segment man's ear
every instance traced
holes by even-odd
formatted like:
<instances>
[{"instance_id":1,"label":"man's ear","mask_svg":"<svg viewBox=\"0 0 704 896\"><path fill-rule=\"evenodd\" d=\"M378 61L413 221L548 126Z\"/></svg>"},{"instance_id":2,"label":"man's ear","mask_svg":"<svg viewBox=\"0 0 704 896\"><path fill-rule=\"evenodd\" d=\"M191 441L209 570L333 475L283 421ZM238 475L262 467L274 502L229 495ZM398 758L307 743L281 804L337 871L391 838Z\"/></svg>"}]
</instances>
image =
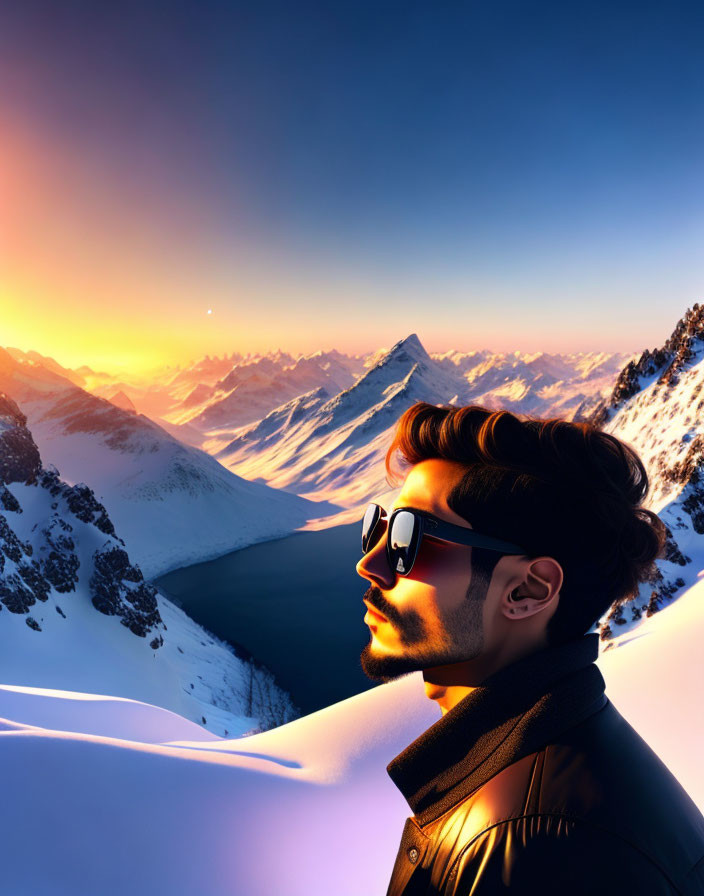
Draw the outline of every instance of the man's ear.
<instances>
[{"instance_id":1,"label":"man's ear","mask_svg":"<svg viewBox=\"0 0 704 896\"><path fill-rule=\"evenodd\" d=\"M564 576L560 564L552 557L541 557L532 559L524 571L524 580L506 592L501 601L501 607L502 613L514 619L525 618L540 612L548 607L552 607L557 603Z\"/></svg>"}]
</instances>

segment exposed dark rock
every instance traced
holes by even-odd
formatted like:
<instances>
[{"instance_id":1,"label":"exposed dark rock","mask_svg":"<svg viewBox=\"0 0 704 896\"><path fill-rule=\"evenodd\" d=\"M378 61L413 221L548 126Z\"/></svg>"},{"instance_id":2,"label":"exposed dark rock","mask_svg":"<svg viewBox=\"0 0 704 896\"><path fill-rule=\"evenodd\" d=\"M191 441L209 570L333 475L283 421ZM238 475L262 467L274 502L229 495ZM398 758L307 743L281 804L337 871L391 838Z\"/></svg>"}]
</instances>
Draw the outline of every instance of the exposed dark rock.
<instances>
[{"instance_id":1,"label":"exposed dark rock","mask_svg":"<svg viewBox=\"0 0 704 896\"><path fill-rule=\"evenodd\" d=\"M686 494L681 506L691 516L693 529L699 534L704 534L704 488L702 488L702 483L691 483L686 489Z\"/></svg>"},{"instance_id":2,"label":"exposed dark rock","mask_svg":"<svg viewBox=\"0 0 704 896\"><path fill-rule=\"evenodd\" d=\"M54 465L50 464L46 467L42 467L41 473L39 479L39 485L47 490L54 497L62 493L65 485L60 479L60 475L58 470ZM52 502L52 509L56 510L58 506L58 502Z\"/></svg>"},{"instance_id":3,"label":"exposed dark rock","mask_svg":"<svg viewBox=\"0 0 704 896\"><path fill-rule=\"evenodd\" d=\"M663 558L668 561L679 565L684 566L691 561L691 558L683 554L680 550L669 527L666 524L666 539Z\"/></svg>"},{"instance_id":4,"label":"exposed dark rock","mask_svg":"<svg viewBox=\"0 0 704 896\"><path fill-rule=\"evenodd\" d=\"M674 594L686 585L682 576L674 579L666 577L660 567L656 565L653 572L646 581L654 585L647 604L643 606L634 603L638 598L616 602L611 608L605 619L605 623L600 628L600 636L602 640L608 640L614 637L612 624L621 625L627 624L627 620L624 615L625 608L630 607L633 622L641 619L643 610L647 616L651 616L663 606L665 602L671 600Z\"/></svg>"},{"instance_id":5,"label":"exposed dark rock","mask_svg":"<svg viewBox=\"0 0 704 896\"><path fill-rule=\"evenodd\" d=\"M43 530L44 542L40 549L40 554L43 574L58 592L63 593L74 591L79 579L78 574L80 562L76 552L73 538L65 533L72 530L71 525L55 516L49 525Z\"/></svg>"},{"instance_id":6,"label":"exposed dark rock","mask_svg":"<svg viewBox=\"0 0 704 896\"><path fill-rule=\"evenodd\" d=\"M698 434L689 440L687 451L682 459L677 463L670 464L660 471L660 475L669 483L675 485L693 482L698 483L701 478L701 470L704 457L704 435Z\"/></svg>"},{"instance_id":7,"label":"exposed dark rock","mask_svg":"<svg viewBox=\"0 0 704 896\"><path fill-rule=\"evenodd\" d=\"M671 599L676 592L685 586L685 582L683 578L679 577L673 580L667 580L660 571L659 581L652 593L645 609L647 616L651 616L660 609L665 601Z\"/></svg>"},{"instance_id":8,"label":"exposed dark rock","mask_svg":"<svg viewBox=\"0 0 704 896\"><path fill-rule=\"evenodd\" d=\"M131 564L128 562L126 566L123 578L127 581L135 583L143 582L143 575L139 566L135 564Z\"/></svg>"},{"instance_id":9,"label":"exposed dark rock","mask_svg":"<svg viewBox=\"0 0 704 896\"><path fill-rule=\"evenodd\" d=\"M31 589L38 600L43 601L47 601L50 589L50 585L42 573L40 565L36 560L32 560L31 563L22 563L18 565L18 570L19 574L27 586Z\"/></svg>"},{"instance_id":10,"label":"exposed dark rock","mask_svg":"<svg viewBox=\"0 0 704 896\"><path fill-rule=\"evenodd\" d=\"M26 613L30 607L36 602L36 598L33 592L27 588L20 577L15 573L11 573L0 580L0 600L7 608L10 612L18 614Z\"/></svg>"},{"instance_id":11,"label":"exposed dark rock","mask_svg":"<svg viewBox=\"0 0 704 896\"><path fill-rule=\"evenodd\" d=\"M53 497L62 496L66 502L69 511L83 522L95 525L102 532L107 535L115 536L115 531L113 525L108 516L106 509L97 499L93 491L85 483L79 483L71 487L59 478L59 472L52 464L41 470L40 484L50 492ZM52 509L56 509L58 505L56 501L52 505Z\"/></svg>"},{"instance_id":12,"label":"exposed dark rock","mask_svg":"<svg viewBox=\"0 0 704 896\"><path fill-rule=\"evenodd\" d=\"M611 609L606 618L609 623L613 622L618 625L622 625L626 624L626 620L624 616L624 607L622 603L617 603Z\"/></svg>"},{"instance_id":13,"label":"exposed dark rock","mask_svg":"<svg viewBox=\"0 0 704 896\"><path fill-rule=\"evenodd\" d=\"M650 599L646 607L646 616L649 617L651 616L660 609L661 600L658 595L656 591L653 591Z\"/></svg>"},{"instance_id":14,"label":"exposed dark rock","mask_svg":"<svg viewBox=\"0 0 704 896\"><path fill-rule=\"evenodd\" d=\"M40 454L31 434L26 425L26 417L20 410L16 402L4 392L0 392L0 481L5 483L18 482L32 484L36 482L41 465Z\"/></svg>"},{"instance_id":15,"label":"exposed dark rock","mask_svg":"<svg viewBox=\"0 0 704 896\"><path fill-rule=\"evenodd\" d=\"M7 558L16 563L20 563L24 555L31 556L33 551L32 546L22 542L20 540L10 526L5 516L0 513L0 548Z\"/></svg>"},{"instance_id":16,"label":"exposed dark rock","mask_svg":"<svg viewBox=\"0 0 704 896\"><path fill-rule=\"evenodd\" d=\"M17 499L1 481L0 483L0 507L4 510L10 512L23 513L22 509Z\"/></svg>"},{"instance_id":17,"label":"exposed dark rock","mask_svg":"<svg viewBox=\"0 0 704 896\"><path fill-rule=\"evenodd\" d=\"M122 549L108 543L102 549L95 551L93 556L94 570L90 580L91 598L96 609L105 614L118 616L122 624L129 628L134 634L145 637L150 630L162 623L156 599L157 589L143 580L140 572L130 564L127 553ZM138 581L137 587L132 586Z\"/></svg>"},{"instance_id":18,"label":"exposed dark rock","mask_svg":"<svg viewBox=\"0 0 704 896\"><path fill-rule=\"evenodd\" d=\"M96 498L92 490L86 484L80 483L72 487L66 487L65 494L69 510L81 521L95 525L103 534L114 536L115 530L105 508Z\"/></svg>"}]
</instances>

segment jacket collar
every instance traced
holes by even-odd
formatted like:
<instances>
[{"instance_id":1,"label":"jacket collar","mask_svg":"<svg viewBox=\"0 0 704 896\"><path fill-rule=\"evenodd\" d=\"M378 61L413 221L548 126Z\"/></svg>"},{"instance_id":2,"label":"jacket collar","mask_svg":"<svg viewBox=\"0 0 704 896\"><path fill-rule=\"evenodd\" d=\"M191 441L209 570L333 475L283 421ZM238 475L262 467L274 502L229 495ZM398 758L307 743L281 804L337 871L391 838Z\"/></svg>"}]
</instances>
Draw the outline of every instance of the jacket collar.
<instances>
[{"instance_id":1,"label":"jacket collar","mask_svg":"<svg viewBox=\"0 0 704 896\"><path fill-rule=\"evenodd\" d=\"M599 634L589 633L575 640L541 650L495 672L458 703L392 760L387 767L388 774L404 796L421 825L431 822L503 769L524 756L541 749L555 738L605 705L605 682L595 662L599 649Z\"/></svg>"}]
</instances>

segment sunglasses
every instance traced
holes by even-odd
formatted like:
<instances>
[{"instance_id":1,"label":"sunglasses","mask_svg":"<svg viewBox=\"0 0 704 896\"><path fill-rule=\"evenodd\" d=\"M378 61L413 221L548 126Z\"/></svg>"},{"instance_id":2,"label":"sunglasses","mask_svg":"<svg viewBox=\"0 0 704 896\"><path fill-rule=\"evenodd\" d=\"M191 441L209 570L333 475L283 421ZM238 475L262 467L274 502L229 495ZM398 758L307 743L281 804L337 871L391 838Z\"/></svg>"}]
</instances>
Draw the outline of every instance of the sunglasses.
<instances>
[{"instance_id":1,"label":"sunglasses","mask_svg":"<svg viewBox=\"0 0 704 896\"><path fill-rule=\"evenodd\" d=\"M421 543L424 537L449 543L483 548L509 554L528 554L529 552L518 545L488 536L441 520L431 514L411 508L395 508L388 520L386 546L386 552L390 568L400 575L406 576L411 572ZM383 533L386 520L386 509L375 503L369 503L362 524L362 550L365 555L378 543Z\"/></svg>"}]
</instances>

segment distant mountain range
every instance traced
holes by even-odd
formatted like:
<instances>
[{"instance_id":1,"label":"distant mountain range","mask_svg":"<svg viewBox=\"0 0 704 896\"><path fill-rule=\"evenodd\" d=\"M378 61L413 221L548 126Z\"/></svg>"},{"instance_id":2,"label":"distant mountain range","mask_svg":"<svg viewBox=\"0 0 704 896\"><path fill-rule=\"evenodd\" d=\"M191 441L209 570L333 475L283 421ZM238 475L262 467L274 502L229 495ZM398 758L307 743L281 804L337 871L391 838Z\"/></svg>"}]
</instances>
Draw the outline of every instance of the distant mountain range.
<instances>
[{"instance_id":1,"label":"distant mountain range","mask_svg":"<svg viewBox=\"0 0 704 896\"><path fill-rule=\"evenodd\" d=\"M27 426L45 464L55 466L64 480L72 484L85 483L95 492L127 544L129 553L148 578L261 541L289 534L312 517L321 516L337 509L273 489L260 482L249 482L222 466L204 451L182 442L144 415L124 409L77 386L52 366L47 368L33 360L15 359L0 347L0 391L13 399L27 418Z\"/></svg>"},{"instance_id":2,"label":"distant mountain range","mask_svg":"<svg viewBox=\"0 0 704 896\"><path fill-rule=\"evenodd\" d=\"M411 334L387 351L376 354L371 362L346 389L335 391L325 382L273 409L255 423L231 429L232 437L227 440L227 428L203 429L203 446L227 467L245 478L262 480L275 487L315 500L326 500L348 508L358 506L386 489L383 460L395 423L406 408L420 400L436 404L480 404L492 408L505 407L516 412L570 418L591 408L608 393L629 355L596 353L565 355L475 352L428 355L416 334Z\"/></svg>"},{"instance_id":3,"label":"distant mountain range","mask_svg":"<svg viewBox=\"0 0 704 896\"><path fill-rule=\"evenodd\" d=\"M670 529L668 547L655 580L647 584L631 607L617 609L603 624L604 637L623 633L690 585L697 571L689 562L691 540L704 533L704 507L698 473L704 441L698 395L702 384L701 310L697 305L682 318L663 348L637 356L625 353L427 352L415 333L386 348L353 357L334 350L295 357L285 351L202 359L183 368L168 368L151 382L127 382L83 367L72 372L34 352L0 348L0 391L17 404L45 464L52 465L65 484L89 488L122 538L130 560L150 579L166 571L306 527L334 524L388 489L382 462L398 417L414 402L463 405L472 403L536 416L593 421L635 446L652 472L652 500Z\"/></svg>"}]
</instances>

